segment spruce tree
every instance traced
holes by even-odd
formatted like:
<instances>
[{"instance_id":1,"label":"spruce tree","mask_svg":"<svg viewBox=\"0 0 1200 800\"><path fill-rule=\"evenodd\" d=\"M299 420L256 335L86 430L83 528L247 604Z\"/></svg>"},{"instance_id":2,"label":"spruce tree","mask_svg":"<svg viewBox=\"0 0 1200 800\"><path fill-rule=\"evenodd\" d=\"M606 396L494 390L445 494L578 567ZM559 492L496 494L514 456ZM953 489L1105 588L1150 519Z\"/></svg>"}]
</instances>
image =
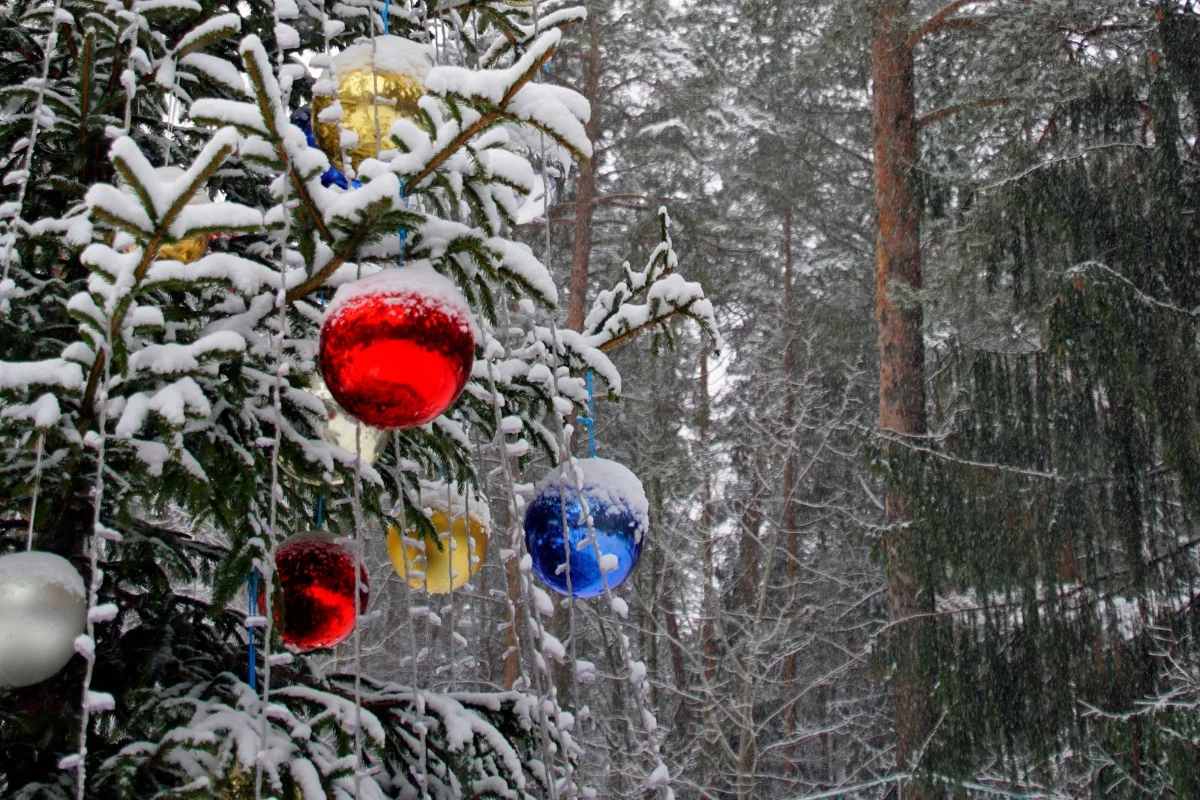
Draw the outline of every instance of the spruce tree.
<instances>
[{"instance_id":1,"label":"spruce tree","mask_svg":"<svg viewBox=\"0 0 1200 800\"><path fill-rule=\"evenodd\" d=\"M1195 41L1200 20L1190 7L1166 2L1147 9L1005 8L964 21L954 34L994 42L993 72L978 71L974 82L931 86L923 147L917 199L940 258L922 298L936 312L928 327L943 333L931 350L929 433L884 431L883 467L892 488L909 506L913 534L923 544L913 561L931 624L920 641L915 663L931 687L934 719L918 770L946 779L990 778L1098 797L1190 796L1195 791L1194 718L1187 664L1195 664L1195 547L1200 430L1196 386L1196 296ZM938 51L949 63L981 63L979 47L964 42Z\"/></svg>"},{"instance_id":2,"label":"spruce tree","mask_svg":"<svg viewBox=\"0 0 1200 800\"><path fill-rule=\"evenodd\" d=\"M348 797L575 796L573 721L550 692L536 592L525 573L505 622L525 655L525 673L507 692L453 692L377 680L353 670L326 674L315 661L283 651L271 609L280 602L271 557L287 534L309 530L319 503L325 528L358 540L401 516L430 547L440 546L421 509L420 482L427 477L480 486L480 447L493 447L514 477L569 456L570 422L587 408L589 382L615 398L622 384L606 352L642 332L671 337L668 319L689 317L714 336L712 311L700 287L680 277L665 211L657 218L660 241L643 270L630 270L598 297L581 333L555 328L559 294L548 270L512 233L525 201L572 161L590 158L587 103L574 93L538 82L567 26L586 17L580 8L496 2L204 3L188 0L126 4L59 1L8 4L2 24L5 163L0 330L0 508L4 554L31 547L71 559L88 584L88 632L75 643L79 656L49 680L21 689L0 688L0 795L20 797ZM337 287L399 264L401 269L436 271L458 285L479 325L475 367L461 401L431 424L391 434L374 466L324 436L329 407L317 395L319 326ZM417 112L375 135L393 146L356 163L338 118L331 56L351 46L374 50L383 31L422 46L434 61ZM520 488L508 483L493 557L515 565L520 548ZM339 123L342 152L331 157L309 143L303 125ZM251 574L262 574L265 612L242 612L242 587ZM179 246L207 239L207 255L181 260ZM665 787L666 771L650 763L647 788ZM248 642L259 682L247 683ZM645 680L629 665L636 693Z\"/></svg>"}]
</instances>

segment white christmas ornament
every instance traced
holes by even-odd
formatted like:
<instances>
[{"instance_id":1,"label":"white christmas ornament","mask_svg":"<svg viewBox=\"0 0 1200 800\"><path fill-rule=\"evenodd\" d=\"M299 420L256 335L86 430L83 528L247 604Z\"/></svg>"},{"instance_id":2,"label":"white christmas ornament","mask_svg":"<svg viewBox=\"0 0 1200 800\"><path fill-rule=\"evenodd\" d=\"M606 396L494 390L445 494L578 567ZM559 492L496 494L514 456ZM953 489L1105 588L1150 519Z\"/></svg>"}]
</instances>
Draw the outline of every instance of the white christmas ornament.
<instances>
[{"instance_id":1,"label":"white christmas ornament","mask_svg":"<svg viewBox=\"0 0 1200 800\"><path fill-rule=\"evenodd\" d=\"M352 454L356 453L356 422L341 409L323 381L319 377L309 391L324 402L328 411L328 416L324 431L326 440L338 446ZM381 431L363 424L361 440L361 456L364 462L373 465L382 451L382 440Z\"/></svg>"},{"instance_id":2,"label":"white christmas ornament","mask_svg":"<svg viewBox=\"0 0 1200 800\"><path fill-rule=\"evenodd\" d=\"M65 558L45 552L21 552L0 557L0 687L24 687L46 680L64 667L73 655L75 638L85 631L87 611L84 581L76 569Z\"/></svg>"}]
</instances>

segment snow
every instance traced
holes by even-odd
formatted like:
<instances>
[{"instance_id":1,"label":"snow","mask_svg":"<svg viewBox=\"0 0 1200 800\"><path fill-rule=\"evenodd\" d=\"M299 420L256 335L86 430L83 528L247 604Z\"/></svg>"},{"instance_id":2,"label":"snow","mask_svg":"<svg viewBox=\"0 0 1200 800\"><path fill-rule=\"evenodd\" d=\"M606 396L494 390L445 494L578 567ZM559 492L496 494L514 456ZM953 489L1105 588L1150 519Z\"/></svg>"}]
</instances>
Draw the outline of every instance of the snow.
<instances>
[{"instance_id":1,"label":"snow","mask_svg":"<svg viewBox=\"0 0 1200 800\"><path fill-rule=\"evenodd\" d=\"M542 637L541 648L543 653L558 663L565 663L567 655L565 647L559 639L546 631L542 631Z\"/></svg>"},{"instance_id":2,"label":"snow","mask_svg":"<svg viewBox=\"0 0 1200 800\"><path fill-rule=\"evenodd\" d=\"M468 496L464 494L459 484L455 482L432 481L423 479L420 483L420 504L425 511L441 511L451 517L464 517L468 515L486 529L490 528L491 521L489 503L476 491L472 490Z\"/></svg>"},{"instance_id":3,"label":"snow","mask_svg":"<svg viewBox=\"0 0 1200 800\"><path fill-rule=\"evenodd\" d=\"M129 356L129 366L131 371L145 370L160 375L194 371L199 368L201 358L242 353L245 349L245 340L237 333L230 331L218 331L204 336L196 342L186 345L176 344L151 345Z\"/></svg>"},{"instance_id":4,"label":"snow","mask_svg":"<svg viewBox=\"0 0 1200 800\"><path fill-rule=\"evenodd\" d=\"M85 633L78 635L74 641L74 651L86 660L92 660L95 650L95 642L93 638Z\"/></svg>"},{"instance_id":5,"label":"snow","mask_svg":"<svg viewBox=\"0 0 1200 800\"><path fill-rule=\"evenodd\" d=\"M569 464L565 464L552 472L538 485L538 493L551 484L564 485L574 490L576 476L579 480L581 489L598 503L609 506L624 506L645 522L643 528L648 526L649 503L641 483L635 475L624 465L602 458L575 459ZM575 476L568 475L565 470L573 466L576 470Z\"/></svg>"},{"instance_id":6,"label":"snow","mask_svg":"<svg viewBox=\"0 0 1200 800\"><path fill-rule=\"evenodd\" d=\"M390 268L338 288L333 300L327 305L326 320L330 319L344 306L364 298L379 296L395 296L398 301L408 298L440 304L447 312L456 315L479 342L479 333L469 306L462 293L453 282L438 273L426 263L408 263L402 268Z\"/></svg>"},{"instance_id":7,"label":"snow","mask_svg":"<svg viewBox=\"0 0 1200 800\"><path fill-rule=\"evenodd\" d=\"M200 123L214 123L218 125L232 125L241 130L266 136L268 131L259 108L254 103L214 98L202 98L192 103L189 113L194 120Z\"/></svg>"},{"instance_id":8,"label":"snow","mask_svg":"<svg viewBox=\"0 0 1200 800\"><path fill-rule=\"evenodd\" d=\"M57 398L51 394L47 393L42 395L31 404L12 404L0 410L0 418L30 421L39 429L46 429L57 425L61 418L61 413Z\"/></svg>"},{"instance_id":9,"label":"snow","mask_svg":"<svg viewBox=\"0 0 1200 800\"><path fill-rule=\"evenodd\" d=\"M176 53L186 53L204 44L205 40L229 38L239 32L241 27L241 19L236 13L225 13L204 21L190 28L177 42L174 49Z\"/></svg>"},{"instance_id":10,"label":"snow","mask_svg":"<svg viewBox=\"0 0 1200 800\"><path fill-rule=\"evenodd\" d=\"M256 295L264 286L274 288L278 287L278 272L259 263L231 253L213 252L190 264L174 261L157 261L149 268L142 282L142 287L168 286L174 284L189 284L194 285L206 282L226 284L245 295Z\"/></svg>"},{"instance_id":11,"label":"snow","mask_svg":"<svg viewBox=\"0 0 1200 800\"><path fill-rule=\"evenodd\" d=\"M98 712L111 711L115 709L115 699L110 693L88 690L86 693L85 705L89 711L94 713Z\"/></svg>"},{"instance_id":12,"label":"snow","mask_svg":"<svg viewBox=\"0 0 1200 800\"><path fill-rule=\"evenodd\" d=\"M590 108L581 95L567 88L548 84L527 83L515 94L506 109L519 118L542 128L552 130L572 148L586 158L592 157L592 145L584 126L590 116Z\"/></svg>"},{"instance_id":13,"label":"snow","mask_svg":"<svg viewBox=\"0 0 1200 800\"><path fill-rule=\"evenodd\" d=\"M497 237L487 240L487 246L500 255L500 271L507 274L533 292L544 305L552 307L557 305L559 297L556 284L546 267L535 255L530 247L526 244Z\"/></svg>"},{"instance_id":14,"label":"snow","mask_svg":"<svg viewBox=\"0 0 1200 800\"><path fill-rule=\"evenodd\" d=\"M628 617L629 610L627 602L622 598L614 596L611 601L611 608L614 614L623 619L627 619Z\"/></svg>"},{"instance_id":15,"label":"snow","mask_svg":"<svg viewBox=\"0 0 1200 800\"><path fill-rule=\"evenodd\" d=\"M342 77L352 71L369 71L372 63L378 72L415 75L423 79L428 75L435 62L435 52L433 48L398 36L386 35L374 37L372 41L353 45L344 49L334 57L334 71Z\"/></svg>"},{"instance_id":16,"label":"snow","mask_svg":"<svg viewBox=\"0 0 1200 800\"><path fill-rule=\"evenodd\" d=\"M533 595L534 602L540 614L544 616L551 616L554 611L554 606L549 594L536 585L531 585L530 588Z\"/></svg>"},{"instance_id":17,"label":"snow","mask_svg":"<svg viewBox=\"0 0 1200 800\"><path fill-rule=\"evenodd\" d=\"M118 609L116 605L112 603L106 603L94 607L88 613L88 621L94 623L105 623L110 622L115 619L118 613Z\"/></svg>"},{"instance_id":18,"label":"snow","mask_svg":"<svg viewBox=\"0 0 1200 800\"><path fill-rule=\"evenodd\" d=\"M201 53L190 53L179 60L180 65L192 69L237 94L244 94L246 90L246 82L242 75L230 62L225 59Z\"/></svg>"},{"instance_id":19,"label":"snow","mask_svg":"<svg viewBox=\"0 0 1200 800\"><path fill-rule=\"evenodd\" d=\"M427 79L427 85L430 90L442 94L455 94L465 97L474 97L486 100L494 104L499 104L505 95L520 78L531 70L535 62L549 50L561 41L561 31L554 29L545 32L528 47L520 59L509 68L494 70L472 70L460 67L441 66L431 71Z\"/></svg>"},{"instance_id":20,"label":"snow","mask_svg":"<svg viewBox=\"0 0 1200 800\"><path fill-rule=\"evenodd\" d=\"M83 579L73 565L65 559L55 554L36 551L10 553L0 557L0 584L19 579L30 579L62 588L82 599L87 595Z\"/></svg>"},{"instance_id":21,"label":"snow","mask_svg":"<svg viewBox=\"0 0 1200 800\"><path fill-rule=\"evenodd\" d=\"M186 414L189 408L194 416L204 418L210 415L211 407L199 385L190 377L186 377L161 388L152 395L137 392L129 397L114 431L117 437L131 437L144 427L148 412L154 412L171 425L178 427L186 422Z\"/></svg>"},{"instance_id":22,"label":"snow","mask_svg":"<svg viewBox=\"0 0 1200 800\"><path fill-rule=\"evenodd\" d=\"M329 226L340 220L352 226L360 224L372 206L386 202L392 211L398 211L404 208L398 176L392 173L386 172L369 179L359 188L353 191L335 195L324 212L324 220ZM363 170L360 177L367 178L370 170Z\"/></svg>"},{"instance_id":23,"label":"snow","mask_svg":"<svg viewBox=\"0 0 1200 800\"><path fill-rule=\"evenodd\" d=\"M668 768L660 761L648 777L646 781L645 787L647 791L663 789L669 784L670 778Z\"/></svg>"}]
</instances>

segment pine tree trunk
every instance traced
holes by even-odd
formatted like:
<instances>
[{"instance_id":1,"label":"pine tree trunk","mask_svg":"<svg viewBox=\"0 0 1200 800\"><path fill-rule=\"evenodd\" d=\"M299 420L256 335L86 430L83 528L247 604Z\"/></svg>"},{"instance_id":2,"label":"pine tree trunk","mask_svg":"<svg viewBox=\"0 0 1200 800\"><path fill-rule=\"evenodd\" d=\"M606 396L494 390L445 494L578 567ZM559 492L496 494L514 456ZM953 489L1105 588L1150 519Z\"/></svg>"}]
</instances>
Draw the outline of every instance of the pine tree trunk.
<instances>
[{"instance_id":1,"label":"pine tree trunk","mask_svg":"<svg viewBox=\"0 0 1200 800\"><path fill-rule=\"evenodd\" d=\"M567 328L581 333L586 317L595 187L595 158L581 164L569 285ZM584 84L583 93L594 111L585 128L589 141L595 144L598 130L597 118L600 66L599 36L595 16L590 14L588 24L589 48L584 58L583 70ZM568 601L556 597L554 612L550 622L550 631L562 642L570 635L570 613ZM569 669L552 669L560 700L564 703L570 695L573 666Z\"/></svg>"},{"instance_id":2,"label":"pine tree trunk","mask_svg":"<svg viewBox=\"0 0 1200 800\"><path fill-rule=\"evenodd\" d=\"M883 0L877 6L872 45L874 197L877 220L876 268L878 343L880 364L879 427L882 435L920 435L926 431L924 355L921 307L916 295L921 286L919 213L912 171L918 159L913 54L908 44L909 0ZM906 772L917 768L916 759L933 729L929 692L918 671L920 624L903 621L927 610L932 594L921 591L916 565L918 546L908 522L908 504L902 494L889 486L886 490L888 615L894 627L894 671L891 688L894 711L898 770ZM933 796L928 786L913 782L902 795L909 800ZM885 458L891 448L884 439Z\"/></svg>"},{"instance_id":3,"label":"pine tree trunk","mask_svg":"<svg viewBox=\"0 0 1200 800\"><path fill-rule=\"evenodd\" d=\"M758 569L761 546L759 537L762 523L762 514L757 498L749 498L742 514L739 548L739 563L737 591L738 604L742 609L753 608L759 588L760 578Z\"/></svg>"},{"instance_id":4,"label":"pine tree trunk","mask_svg":"<svg viewBox=\"0 0 1200 800\"><path fill-rule=\"evenodd\" d=\"M581 165L580 171L571 268L569 283L568 328L579 332L583 329L587 307L587 291L589 275L597 159L594 157ZM588 24L589 49L584 58L583 69L584 84L583 93L594 112L585 128L589 141L595 146L598 135L598 113L599 85L601 69L598 28L595 15L589 15Z\"/></svg>"}]
</instances>

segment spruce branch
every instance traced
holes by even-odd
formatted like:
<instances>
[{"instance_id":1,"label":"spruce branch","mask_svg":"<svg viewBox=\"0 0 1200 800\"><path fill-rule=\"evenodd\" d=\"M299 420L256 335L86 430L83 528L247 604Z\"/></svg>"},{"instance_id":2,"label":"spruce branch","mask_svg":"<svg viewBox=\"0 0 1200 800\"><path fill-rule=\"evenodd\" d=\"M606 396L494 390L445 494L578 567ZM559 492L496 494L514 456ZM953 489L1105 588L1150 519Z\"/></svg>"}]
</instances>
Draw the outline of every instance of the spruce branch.
<instances>
[{"instance_id":1,"label":"spruce branch","mask_svg":"<svg viewBox=\"0 0 1200 800\"><path fill-rule=\"evenodd\" d=\"M415 188L479 133L506 119L531 125L535 123L513 117L506 109L521 88L528 84L555 52L556 47L549 47L526 68L498 103L479 109L482 113L481 118L465 129L440 151L432 157L426 165L414 175L406 179L405 185ZM476 105L468 98L451 93L444 96L453 109L456 101L469 106Z\"/></svg>"}]
</instances>

